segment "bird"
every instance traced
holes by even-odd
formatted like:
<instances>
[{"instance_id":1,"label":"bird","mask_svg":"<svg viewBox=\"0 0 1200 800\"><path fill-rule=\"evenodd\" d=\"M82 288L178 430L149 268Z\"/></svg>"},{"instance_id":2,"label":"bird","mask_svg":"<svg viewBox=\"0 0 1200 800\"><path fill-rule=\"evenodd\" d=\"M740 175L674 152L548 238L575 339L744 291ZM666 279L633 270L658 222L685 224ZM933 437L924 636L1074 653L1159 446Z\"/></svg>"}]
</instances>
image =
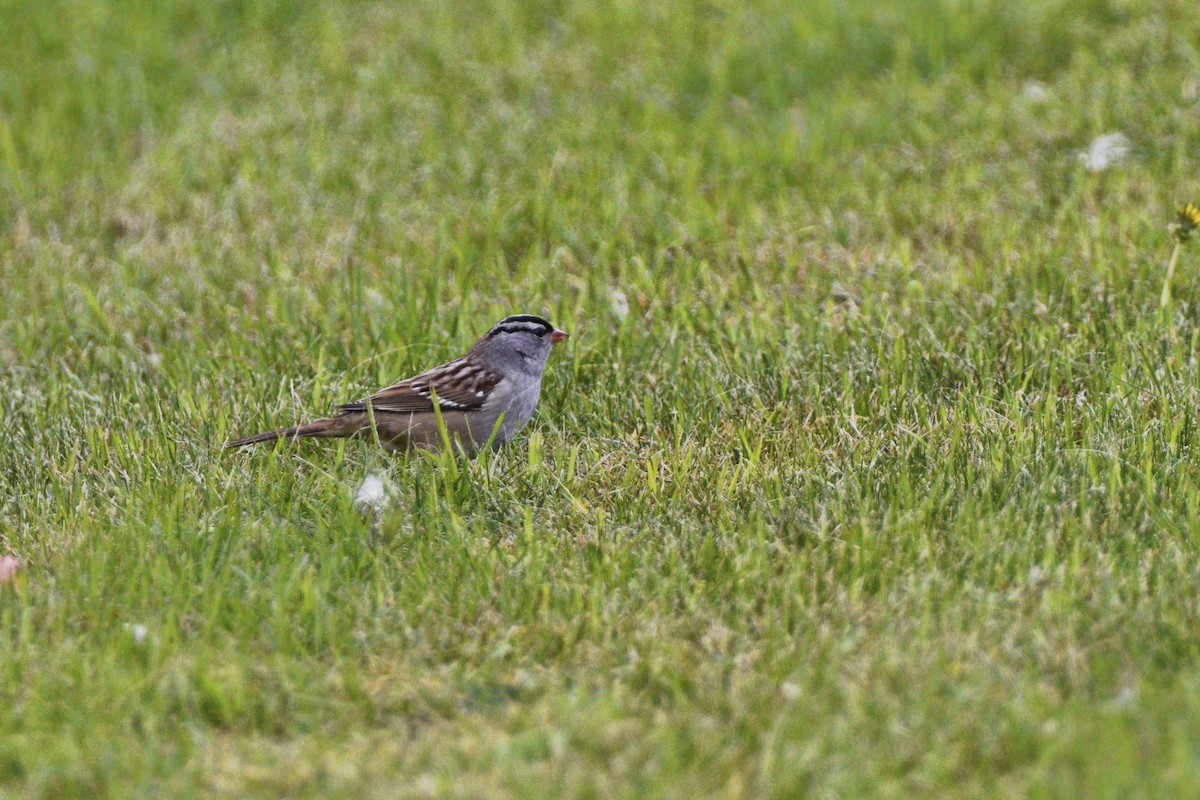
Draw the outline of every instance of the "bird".
<instances>
[{"instance_id":1,"label":"bird","mask_svg":"<svg viewBox=\"0 0 1200 800\"><path fill-rule=\"evenodd\" d=\"M464 356L383 389L360 401L339 405L334 416L229 441L226 449L283 439L374 437L392 453L415 448L439 452L447 439L467 456L475 456L490 440L493 450L508 442L530 421L538 403L542 379L552 347L570 336L540 316L518 313L498 321Z\"/></svg>"}]
</instances>

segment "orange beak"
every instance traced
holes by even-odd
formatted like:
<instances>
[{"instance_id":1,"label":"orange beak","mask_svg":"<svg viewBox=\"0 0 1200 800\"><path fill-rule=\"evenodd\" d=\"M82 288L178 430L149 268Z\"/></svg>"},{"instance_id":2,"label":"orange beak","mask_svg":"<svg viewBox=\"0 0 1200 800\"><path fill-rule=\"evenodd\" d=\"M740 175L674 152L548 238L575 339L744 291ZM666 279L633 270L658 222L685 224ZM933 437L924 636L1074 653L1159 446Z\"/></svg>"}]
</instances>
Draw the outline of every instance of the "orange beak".
<instances>
[{"instance_id":1,"label":"orange beak","mask_svg":"<svg viewBox=\"0 0 1200 800\"><path fill-rule=\"evenodd\" d=\"M550 335L550 342L553 344L557 344L562 342L569 338L569 334L561 330L555 329Z\"/></svg>"}]
</instances>

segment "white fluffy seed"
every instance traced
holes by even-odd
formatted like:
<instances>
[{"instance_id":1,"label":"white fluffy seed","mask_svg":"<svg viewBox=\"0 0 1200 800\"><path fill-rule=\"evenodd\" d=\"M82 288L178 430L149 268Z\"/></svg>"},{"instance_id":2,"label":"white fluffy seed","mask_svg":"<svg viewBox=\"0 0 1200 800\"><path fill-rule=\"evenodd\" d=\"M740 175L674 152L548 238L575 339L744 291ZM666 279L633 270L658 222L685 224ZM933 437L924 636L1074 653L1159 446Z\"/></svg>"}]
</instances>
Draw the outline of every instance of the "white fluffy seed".
<instances>
[{"instance_id":1,"label":"white fluffy seed","mask_svg":"<svg viewBox=\"0 0 1200 800\"><path fill-rule=\"evenodd\" d=\"M142 644L146 638L147 634L147 627L143 624L138 624L124 623L123 628L128 631L132 639L135 644Z\"/></svg>"},{"instance_id":2,"label":"white fluffy seed","mask_svg":"<svg viewBox=\"0 0 1200 800\"><path fill-rule=\"evenodd\" d=\"M1098 137L1092 141L1087 150L1079 154L1079 159L1089 171L1094 172L1102 171L1123 160L1129 155L1131 148L1131 142L1123 133L1115 132Z\"/></svg>"},{"instance_id":3,"label":"white fluffy seed","mask_svg":"<svg viewBox=\"0 0 1200 800\"><path fill-rule=\"evenodd\" d=\"M380 510L387 505L387 486L381 477L374 475L367 475L359 486L353 502L355 508Z\"/></svg>"},{"instance_id":4,"label":"white fluffy seed","mask_svg":"<svg viewBox=\"0 0 1200 800\"><path fill-rule=\"evenodd\" d=\"M623 319L629 314L629 307L626 295L619 289L613 289L610 293L610 306L613 314L619 319Z\"/></svg>"}]
</instances>

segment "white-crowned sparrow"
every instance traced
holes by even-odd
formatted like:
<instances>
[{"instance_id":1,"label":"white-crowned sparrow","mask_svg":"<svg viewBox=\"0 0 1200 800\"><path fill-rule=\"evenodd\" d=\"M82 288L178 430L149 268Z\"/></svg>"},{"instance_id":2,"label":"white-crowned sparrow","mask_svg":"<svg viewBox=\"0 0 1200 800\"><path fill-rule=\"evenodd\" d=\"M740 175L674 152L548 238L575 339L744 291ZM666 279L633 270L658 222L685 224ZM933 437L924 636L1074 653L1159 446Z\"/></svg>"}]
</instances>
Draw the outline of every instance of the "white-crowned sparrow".
<instances>
[{"instance_id":1,"label":"white-crowned sparrow","mask_svg":"<svg viewBox=\"0 0 1200 800\"><path fill-rule=\"evenodd\" d=\"M380 442L394 452L414 447L438 451L444 443L438 423L439 412L450 440L471 456L492 437L493 447L504 444L526 425L538 404L541 382L551 347L569 336L538 316L520 314L504 318L476 343L465 356L379 391L362 401L340 405L336 416L231 441L225 446L231 448L284 438L311 437L371 437L372 420Z\"/></svg>"}]
</instances>

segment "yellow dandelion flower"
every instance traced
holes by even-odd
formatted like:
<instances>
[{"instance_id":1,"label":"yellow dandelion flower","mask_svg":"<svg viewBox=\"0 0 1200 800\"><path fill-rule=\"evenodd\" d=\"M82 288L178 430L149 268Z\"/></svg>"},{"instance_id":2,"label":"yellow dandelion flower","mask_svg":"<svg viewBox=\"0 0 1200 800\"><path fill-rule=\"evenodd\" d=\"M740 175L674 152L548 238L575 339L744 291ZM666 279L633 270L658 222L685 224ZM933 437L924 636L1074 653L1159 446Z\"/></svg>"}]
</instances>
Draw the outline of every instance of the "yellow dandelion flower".
<instances>
[{"instance_id":1,"label":"yellow dandelion flower","mask_svg":"<svg viewBox=\"0 0 1200 800\"><path fill-rule=\"evenodd\" d=\"M1176 219L1172 226L1172 232L1178 241L1183 242L1190 238L1200 226L1200 207L1193 203L1188 203L1178 208Z\"/></svg>"},{"instance_id":2,"label":"yellow dandelion flower","mask_svg":"<svg viewBox=\"0 0 1200 800\"><path fill-rule=\"evenodd\" d=\"M1160 298L1160 309L1166 310L1170 304L1171 294L1171 282L1179 256L1185 244L1200 226L1200 206L1194 203L1187 203L1177 209L1176 219L1169 225L1169 230L1176 241L1169 259Z\"/></svg>"}]
</instances>

